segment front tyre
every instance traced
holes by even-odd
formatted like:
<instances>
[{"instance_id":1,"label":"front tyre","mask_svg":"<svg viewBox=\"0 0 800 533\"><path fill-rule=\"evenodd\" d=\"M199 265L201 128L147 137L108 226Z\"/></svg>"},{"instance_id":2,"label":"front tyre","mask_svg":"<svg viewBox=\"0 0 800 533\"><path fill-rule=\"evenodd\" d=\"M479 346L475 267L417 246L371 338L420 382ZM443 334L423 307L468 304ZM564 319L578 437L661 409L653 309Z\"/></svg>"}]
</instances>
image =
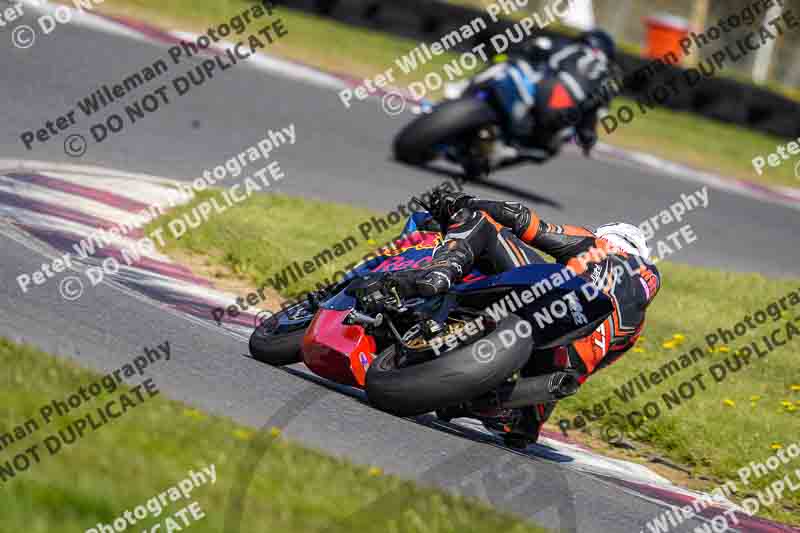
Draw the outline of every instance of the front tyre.
<instances>
[{"instance_id":1,"label":"front tyre","mask_svg":"<svg viewBox=\"0 0 800 533\"><path fill-rule=\"evenodd\" d=\"M397 353L394 345L386 349L372 362L367 372L365 390L370 403L381 410L400 416L415 416L474 399L496 388L527 362L530 356L533 344L531 338L519 338L507 348L500 340L500 332L513 329L522 319L513 315L500 322L492 332L471 344L459 347L432 360L406 367L397 367Z\"/></svg>"},{"instance_id":2,"label":"front tyre","mask_svg":"<svg viewBox=\"0 0 800 533\"><path fill-rule=\"evenodd\" d=\"M261 362L274 366L283 366L302 362L302 355L301 350L305 329L284 333L267 332L265 326L260 326L253 331L249 341L249 351L253 358Z\"/></svg>"},{"instance_id":3,"label":"front tyre","mask_svg":"<svg viewBox=\"0 0 800 533\"><path fill-rule=\"evenodd\" d=\"M467 98L443 103L428 114L421 115L400 131L394 142L394 153L397 160L414 165L422 165L436 157L436 147L443 145L457 143L472 135L482 128L496 124L498 120L496 113L486 102L473 98Z\"/></svg>"}]
</instances>

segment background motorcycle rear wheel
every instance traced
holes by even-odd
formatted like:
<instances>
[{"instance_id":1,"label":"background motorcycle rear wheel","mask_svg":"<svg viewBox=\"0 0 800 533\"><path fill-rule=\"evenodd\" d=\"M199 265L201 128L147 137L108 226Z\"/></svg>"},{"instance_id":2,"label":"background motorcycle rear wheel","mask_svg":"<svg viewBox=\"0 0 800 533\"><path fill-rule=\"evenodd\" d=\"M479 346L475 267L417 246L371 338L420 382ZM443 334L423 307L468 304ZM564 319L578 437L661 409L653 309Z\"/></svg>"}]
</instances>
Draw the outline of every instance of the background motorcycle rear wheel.
<instances>
[{"instance_id":1,"label":"background motorcycle rear wheel","mask_svg":"<svg viewBox=\"0 0 800 533\"><path fill-rule=\"evenodd\" d=\"M527 362L531 354L533 344L531 338L518 338L508 349L500 342L499 332L512 329L523 319L512 315L499 323L493 331L474 343L459 347L430 361L401 368L397 367L396 348L392 346L383 351L371 364L367 372L365 390L370 404L384 411L400 416L415 416L474 399L496 388ZM491 342L497 351L489 361L482 361L474 355L473 348L482 342ZM489 351L480 351L481 356Z\"/></svg>"},{"instance_id":2,"label":"background motorcycle rear wheel","mask_svg":"<svg viewBox=\"0 0 800 533\"><path fill-rule=\"evenodd\" d=\"M497 113L485 102L471 98L446 102L437 107L432 113L422 115L405 127L396 137L394 143L394 152L396 159L414 165L420 165L428 162L436 156L435 147L450 142L454 142L482 128L497 123Z\"/></svg>"},{"instance_id":3,"label":"background motorcycle rear wheel","mask_svg":"<svg viewBox=\"0 0 800 533\"><path fill-rule=\"evenodd\" d=\"M298 330L286 333L267 332L264 326L259 326L252 332L249 342L249 350L254 359L273 366L282 366L302 362L301 350L305 329Z\"/></svg>"}]
</instances>

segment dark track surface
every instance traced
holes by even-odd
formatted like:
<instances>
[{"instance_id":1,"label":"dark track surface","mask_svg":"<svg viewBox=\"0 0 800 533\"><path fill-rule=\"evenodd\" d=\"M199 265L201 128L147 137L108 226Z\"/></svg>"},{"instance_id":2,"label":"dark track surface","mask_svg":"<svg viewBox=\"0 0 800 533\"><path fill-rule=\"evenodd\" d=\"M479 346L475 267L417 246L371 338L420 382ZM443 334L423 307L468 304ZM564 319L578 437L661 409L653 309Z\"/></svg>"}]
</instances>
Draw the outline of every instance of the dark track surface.
<instances>
[{"instance_id":1,"label":"dark track surface","mask_svg":"<svg viewBox=\"0 0 800 533\"><path fill-rule=\"evenodd\" d=\"M155 381L168 396L258 427L278 412L288 423L287 435L305 444L413 478L480 496L485 489L492 503L554 527L559 524L555 508L540 510L553 502L569 513L573 502L578 532L637 531L664 508L599 479L538 459L531 459L375 411L352 398L328 390L306 380L243 358L247 343L103 284L74 304L60 300L54 283L23 295L15 282L16 275L40 268L43 257L2 236L3 257L0 287L0 335L30 342L50 352L70 357L89 367L111 371L145 346L170 340L173 361L159 366ZM19 141L19 132L36 128L68 110L100 84L116 82L166 54L164 48L67 25L26 51L6 45L0 59L5 97L0 107L2 157L97 165L176 178L196 176L263 138L266 130L296 124L297 144L273 152L287 174L279 191L387 210L441 181L443 176L401 166L387 158L392 135L408 117L394 119L381 113L379 102L367 100L346 111L333 92L240 66L184 96L99 146L90 144L87 154L77 161L63 153L63 135L28 152ZM633 221L648 217L701 186L607 162L588 162L571 154L545 167L520 167L494 176L496 183L531 193L531 197L510 195L528 203L539 194L541 214L556 220L592 224L625 216ZM799 274L795 229L796 211L711 189L710 207L687 216L700 240L675 258L689 263L779 275ZM468 190L485 196L508 197L507 191L478 185ZM521 472L529 484L524 493L507 497L509 489L520 485ZM88 131L88 121L81 117L78 128L67 133ZM466 483L478 474L483 490ZM188 64L171 67L173 75L189 68ZM686 522L687 531L700 523Z\"/></svg>"}]
</instances>

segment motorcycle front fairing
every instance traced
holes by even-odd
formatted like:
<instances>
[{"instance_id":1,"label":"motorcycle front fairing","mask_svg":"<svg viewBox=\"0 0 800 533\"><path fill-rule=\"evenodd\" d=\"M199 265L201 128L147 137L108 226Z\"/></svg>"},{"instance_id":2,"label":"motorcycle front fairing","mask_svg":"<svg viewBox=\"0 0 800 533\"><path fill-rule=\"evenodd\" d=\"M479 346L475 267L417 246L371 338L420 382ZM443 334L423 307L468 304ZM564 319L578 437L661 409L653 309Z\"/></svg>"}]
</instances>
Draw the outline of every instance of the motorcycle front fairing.
<instances>
[{"instance_id":1,"label":"motorcycle front fairing","mask_svg":"<svg viewBox=\"0 0 800 533\"><path fill-rule=\"evenodd\" d=\"M386 261L398 256L387 256L381 255L360 263L340 281L343 288L324 302L332 308L340 310L351 308L355 305L355 300L343 293L347 281L372 272ZM275 315L277 322L272 327L277 333L286 333L308 327L314 316L307 316L295 319L284 311ZM409 218L401 234L409 236L419 231L419 228L432 218L426 212L415 212ZM426 254L419 254L418 259L423 259ZM403 248L398 244L396 248Z\"/></svg>"},{"instance_id":2,"label":"motorcycle front fairing","mask_svg":"<svg viewBox=\"0 0 800 533\"><path fill-rule=\"evenodd\" d=\"M377 348L375 340L361 325L345 323L345 318L356 308L356 300L346 292L346 282L341 290L323 303L309 322L302 349L304 363L316 374L341 384L363 388L367 369L375 357ZM346 276L345 282L368 274L418 268L431 260L433 250L441 241L441 233L420 230L431 218L428 213L418 212L409 218L402 233L404 237L394 241L391 250L387 250L387 254L376 257L362 263Z\"/></svg>"},{"instance_id":3,"label":"motorcycle front fairing","mask_svg":"<svg viewBox=\"0 0 800 533\"><path fill-rule=\"evenodd\" d=\"M368 334L363 326L346 324L345 320L353 308L335 309L328 307L319 309L310 324L303 339L302 352L304 364L318 375L344 385L363 388L367 369L376 355L376 344L374 338Z\"/></svg>"}]
</instances>

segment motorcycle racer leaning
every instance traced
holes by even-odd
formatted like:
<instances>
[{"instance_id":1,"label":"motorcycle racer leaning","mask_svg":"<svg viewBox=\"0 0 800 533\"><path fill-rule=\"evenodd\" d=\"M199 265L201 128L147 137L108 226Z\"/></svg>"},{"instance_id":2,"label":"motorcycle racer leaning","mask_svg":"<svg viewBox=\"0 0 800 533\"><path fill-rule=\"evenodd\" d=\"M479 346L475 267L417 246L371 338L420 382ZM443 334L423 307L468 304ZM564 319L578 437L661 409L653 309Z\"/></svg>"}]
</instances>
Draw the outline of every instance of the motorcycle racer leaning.
<instances>
[{"instance_id":1,"label":"motorcycle racer leaning","mask_svg":"<svg viewBox=\"0 0 800 533\"><path fill-rule=\"evenodd\" d=\"M403 297L419 296L428 297L446 292L477 265L483 273L496 274L524 265L546 262L534 247L548 254L587 283L592 283L610 297L613 307L612 315L592 316L592 306L583 306L588 319L577 340L545 350L535 350L528 364L521 370L524 377L563 370L576 373L581 384L592 374L612 363L635 344L643 328L646 309L658 293L661 282L657 268L648 261L649 252L643 232L635 226L623 223L605 224L595 231L571 225L557 225L543 221L535 212L518 203L483 200L468 195L437 191L427 207L445 235L443 244L436 249L431 262L423 268L396 272L390 275L389 281ZM507 420L503 412L493 413L503 431L520 435L524 444L536 441L541 427L555 407L555 403L524 407L521 415ZM536 346L554 345L567 329L575 331L575 324L567 314L552 327L536 328L533 336ZM532 322L532 317L522 316Z\"/></svg>"},{"instance_id":2,"label":"motorcycle racer leaning","mask_svg":"<svg viewBox=\"0 0 800 533\"><path fill-rule=\"evenodd\" d=\"M558 43L544 36L533 39L509 55L509 59L527 72L533 71L532 79L541 79L536 85L535 102L530 102L527 108L515 110L512 125L516 140L524 147L543 150L549 158L557 154L567 135L573 127L577 143L588 157L598 138L596 131L599 112L608 105L609 97L602 87L610 81L610 71L616 56L616 48L613 38L604 30L594 30L583 33L576 39Z\"/></svg>"}]
</instances>

